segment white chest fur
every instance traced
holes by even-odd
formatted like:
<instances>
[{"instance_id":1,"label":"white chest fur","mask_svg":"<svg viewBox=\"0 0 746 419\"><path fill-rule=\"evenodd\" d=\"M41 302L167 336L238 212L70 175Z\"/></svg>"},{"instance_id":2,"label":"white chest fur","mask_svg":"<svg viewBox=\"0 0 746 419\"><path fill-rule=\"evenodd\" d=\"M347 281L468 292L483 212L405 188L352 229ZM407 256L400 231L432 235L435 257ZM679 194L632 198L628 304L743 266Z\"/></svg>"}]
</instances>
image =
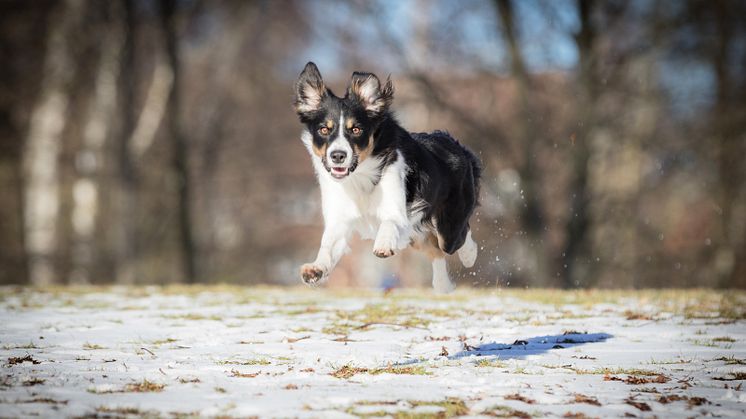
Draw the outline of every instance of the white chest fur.
<instances>
[{"instance_id":1,"label":"white chest fur","mask_svg":"<svg viewBox=\"0 0 746 419\"><path fill-rule=\"evenodd\" d=\"M302 138L311 155L315 171L319 182L322 195L322 208L326 229L337 229L357 232L363 239L375 239L382 222L389 221L396 227L395 248L403 248L408 245L412 229L412 221L419 222L418 218L410 220L407 213L405 180L408 169L402 155L396 161L381 170L381 160L374 157L367 158L360 163L354 172L341 181L333 178L324 167L320 158L311 152L310 133L304 132Z\"/></svg>"}]
</instances>

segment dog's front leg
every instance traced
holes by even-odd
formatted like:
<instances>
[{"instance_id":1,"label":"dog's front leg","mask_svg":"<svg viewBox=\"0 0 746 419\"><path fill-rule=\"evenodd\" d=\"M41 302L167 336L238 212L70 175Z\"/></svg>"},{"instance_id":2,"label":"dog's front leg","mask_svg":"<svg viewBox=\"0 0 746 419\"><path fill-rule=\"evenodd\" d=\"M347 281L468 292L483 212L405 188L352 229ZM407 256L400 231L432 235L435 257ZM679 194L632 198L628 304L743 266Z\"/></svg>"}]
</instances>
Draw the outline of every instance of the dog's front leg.
<instances>
[{"instance_id":1,"label":"dog's front leg","mask_svg":"<svg viewBox=\"0 0 746 419\"><path fill-rule=\"evenodd\" d=\"M349 233L349 228L345 225L335 225L331 226L327 225L323 234L320 247L315 262L304 264L301 268L301 277L304 283L311 285L317 285L326 281L329 275L342 256L349 251L348 243Z\"/></svg>"},{"instance_id":2,"label":"dog's front leg","mask_svg":"<svg viewBox=\"0 0 746 419\"><path fill-rule=\"evenodd\" d=\"M405 248L409 243L410 230L406 207L406 189L405 185L406 173L406 165L401 154L396 161L385 169L378 185L381 195L381 200L376 212L380 224L374 244L374 254L379 257L384 258L394 255L395 250Z\"/></svg>"}]
</instances>

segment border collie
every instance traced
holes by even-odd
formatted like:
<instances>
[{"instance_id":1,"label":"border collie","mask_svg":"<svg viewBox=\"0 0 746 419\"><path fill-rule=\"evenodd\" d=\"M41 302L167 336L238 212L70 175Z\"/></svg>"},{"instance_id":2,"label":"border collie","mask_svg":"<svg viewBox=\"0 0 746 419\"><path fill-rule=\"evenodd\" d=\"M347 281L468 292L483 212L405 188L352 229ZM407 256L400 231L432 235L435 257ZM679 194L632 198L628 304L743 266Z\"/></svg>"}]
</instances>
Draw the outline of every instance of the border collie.
<instances>
[{"instance_id":1,"label":"border collie","mask_svg":"<svg viewBox=\"0 0 746 419\"><path fill-rule=\"evenodd\" d=\"M393 87L390 77L383 86L373 73L354 72L344 97L338 97L324 85L320 72L314 63L308 62L295 85L295 109L305 127L301 138L310 154L320 187L325 228L316 260L301 267L300 273L303 281L312 285L324 282L342 256L349 251L348 241L354 231L365 239L374 239L373 254L385 259L410 245L426 254L432 262L434 289L440 292L450 292L455 288L448 275L445 256L456 252L465 267L473 267L477 254L477 246L471 236L469 220L478 202L481 167L475 155L446 132L410 133L400 126L389 109L393 98Z\"/></svg>"}]
</instances>

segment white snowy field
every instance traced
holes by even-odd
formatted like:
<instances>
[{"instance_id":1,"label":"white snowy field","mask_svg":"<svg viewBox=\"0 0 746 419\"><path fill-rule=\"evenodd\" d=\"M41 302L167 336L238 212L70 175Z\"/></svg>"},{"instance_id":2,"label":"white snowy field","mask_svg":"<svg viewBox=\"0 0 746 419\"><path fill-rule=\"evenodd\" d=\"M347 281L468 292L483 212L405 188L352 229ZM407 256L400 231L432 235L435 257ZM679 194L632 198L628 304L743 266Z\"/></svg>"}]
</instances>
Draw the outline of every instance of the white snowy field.
<instances>
[{"instance_id":1,"label":"white snowy field","mask_svg":"<svg viewBox=\"0 0 746 419\"><path fill-rule=\"evenodd\" d=\"M387 295L375 291L218 287L62 288L48 289L0 288L0 417L186 417L344 417L365 416L420 417L487 416L510 417L745 417L746 411L746 293L718 293L709 291L569 292L546 290L513 291L494 289L462 289L449 296L436 296L427 290L397 290Z\"/></svg>"}]
</instances>

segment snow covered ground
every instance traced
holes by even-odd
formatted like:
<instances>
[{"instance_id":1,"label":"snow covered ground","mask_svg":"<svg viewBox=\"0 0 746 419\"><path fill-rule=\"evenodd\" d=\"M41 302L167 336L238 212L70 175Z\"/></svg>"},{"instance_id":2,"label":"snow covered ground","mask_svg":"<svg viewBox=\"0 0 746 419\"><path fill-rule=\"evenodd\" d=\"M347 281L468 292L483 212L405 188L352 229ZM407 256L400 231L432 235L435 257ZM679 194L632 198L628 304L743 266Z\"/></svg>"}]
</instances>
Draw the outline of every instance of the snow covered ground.
<instances>
[{"instance_id":1,"label":"snow covered ground","mask_svg":"<svg viewBox=\"0 0 746 419\"><path fill-rule=\"evenodd\" d=\"M218 287L0 289L0 417L39 416L121 417L125 416L324 417L380 416L409 417L490 416L509 417L681 417L704 416L745 417L746 405L746 294L730 292L723 294L708 291L576 292L537 290L462 289L445 298L424 290L396 290L386 295L375 291Z\"/></svg>"}]
</instances>

